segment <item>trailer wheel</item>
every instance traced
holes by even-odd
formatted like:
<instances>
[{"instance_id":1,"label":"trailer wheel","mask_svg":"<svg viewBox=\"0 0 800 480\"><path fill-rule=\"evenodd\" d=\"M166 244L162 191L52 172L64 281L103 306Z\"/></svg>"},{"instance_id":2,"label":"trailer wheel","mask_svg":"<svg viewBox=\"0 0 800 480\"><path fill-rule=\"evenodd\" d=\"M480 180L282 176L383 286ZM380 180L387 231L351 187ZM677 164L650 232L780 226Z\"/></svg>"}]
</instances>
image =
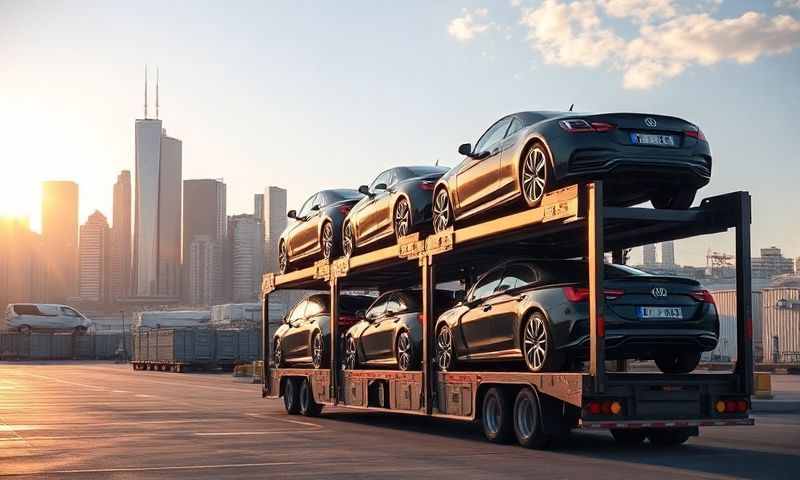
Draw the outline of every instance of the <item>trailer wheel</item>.
<instances>
[{"instance_id":1,"label":"trailer wheel","mask_svg":"<svg viewBox=\"0 0 800 480\"><path fill-rule=\"evenodd\" d=\"M299 394L299 404L300 412L303 416L312 417L320 416L319 415L322 409L322 405L316 402L313 396L313 392L310 383L306 377L301 382Z\"/></svg>"},{"instance_id":2,"label":"trailer wheel","mask_svg":"<svg viewBox=\"0 0 800 480\"><path fill-rule=\"evenodd\" d=\"M655 429L650 431L647 435L650 441L650 443L656 446L667 447L677 446L686 443L691 436L689 432L684 429Z\"/></svg>"},{"instance_id":3,"label":"trailer wheel","mask_svg":"<svg viewBox=\"0 0 800 480\"><path fill-rule=\"evenodd\" d=\"M300 412L300 401L298 388L296 379L288 378L285 381L283 396L284 406L288 414L295 415Z\"/></svg>"},{"instance_id":4,"label":"trailer wheel","mask_svg":"<svg viewBox=\"0 0 800 480\"><path fill-rule=\"evenodd\" d=\"M506 392L502 388L492 387L486 393L483 399L481 410L481 422L485 438L493 443L508 443L512 438L514 429L513 422L512 404Z\"/></svg>"},{"instance_id":5,"label":"trailer wheel","mask_svg":"<svg viewBox=\"0 0 800 480\"><path fill-rule=\"evenodd\" d=\"M535 449L545 449L549 444L552 437L544 432L541 415L541 407L536 394L530 387L524 387L518 393L514 402L513 419L514 430L518 443L523 447Z\"/></svg>"},{"instance_id":6,"label":"trailer wheel","mask_svg":"<svg viewBox=\"0 0 800 480\"><path fill-rule=\"evenodd\" d=\"M646 431L639 429L611 429L611 434L617 443L624 445L631 446L642 444L646 438Z\"/></svg>"}]
</instances>

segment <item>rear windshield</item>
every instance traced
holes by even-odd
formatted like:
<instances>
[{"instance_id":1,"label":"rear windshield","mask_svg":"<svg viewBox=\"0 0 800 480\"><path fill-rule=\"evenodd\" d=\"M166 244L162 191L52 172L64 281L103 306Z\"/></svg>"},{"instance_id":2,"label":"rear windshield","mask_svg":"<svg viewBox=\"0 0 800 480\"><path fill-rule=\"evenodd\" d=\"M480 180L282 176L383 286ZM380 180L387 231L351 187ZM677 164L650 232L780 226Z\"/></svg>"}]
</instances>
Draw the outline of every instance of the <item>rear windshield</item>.
<instances>
[{"instance_id":1,"label":"rear windshield","mask_svg":"<svg viewBox=\"0 0 800 480\"><path fill-rule=\"evenodd\" d=\"M583 282L588 281L588 263L584 261L570 260L563 261L550 261L532 262L534 266L542 272L545 283L554 283ZM619 279L634 276L649 276L649 274L640 270L625 265L609 264L605 264L604 269L605 279Z\"/></svg>"},{"instance_id":2,"label":"rear windshield","mask_svg":"<svg viewBox=\"0 0 800 480\"><path fill-rule=\"evenodd\" d=\"M43 315L36 305L13 305L13 311L18 315L34 315L39 316Z\"/></svg>"},{"instance_id":3,"label":"rear windshield","mask_svg":"<svg viewBox=\"0 0 800 480\"><path fill-rule=\"evenodd\" d=\"M446 173L449 169L445 167L433 166L413 166L411 167L406 167L409 172L415 177L423 177L436 174L442 174Z\"/></svg>"},{"instance_id":4,"label":"rear windshield","mask_svg":"<svg viewBox=\"0 0 800 480\"><path fill-rule=\"evenodd\" d=\"M335 189L333 190L326 190L325 193L330 202L335 202L344 200L355 199L359 199L364 196L356 190L348 189Z\"/></svg>"}]
</instances>

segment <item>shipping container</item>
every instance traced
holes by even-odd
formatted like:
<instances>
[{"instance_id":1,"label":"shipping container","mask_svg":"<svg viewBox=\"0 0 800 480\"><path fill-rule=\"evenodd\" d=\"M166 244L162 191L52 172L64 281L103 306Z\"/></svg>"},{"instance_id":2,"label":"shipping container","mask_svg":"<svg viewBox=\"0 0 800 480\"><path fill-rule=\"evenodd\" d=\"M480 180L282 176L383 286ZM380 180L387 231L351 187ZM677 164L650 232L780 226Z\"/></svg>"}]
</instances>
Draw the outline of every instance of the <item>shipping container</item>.
<instances>
[{"instance_id":1,"label":"shipping container","mask_svg":"<svg viewBox=\"0 0 800 480\"><path fill-rule=\"evenodd\" d=\"M149 311L139 312L134 315L133 329L148 328L171 328L194 327L203 327L207 326L211 318L211 314L210 310L191 310L187 311Z\"/></svg>"},{"instance_id":2,"label":"shipping container","mask_svg":"<svg viewBox=\"0 0 800 480\"><path fill-rule=\"evenodd\" d=\"M721 290L711 292L715 300L720 321L720 334L717 347L712 351L703 353L703 361L709 361L730 362L735 361L737 352L736 317L736 290ZM760 361L763 354L762 335L763 324L762 313L762 292L755 290L752 294L752 310L753 338L754 360Z\"/></svg>"},{"instance_id":3,"label":"shipping container","mask_svg":"<svg viewBox=\"0 0 800 480\"><path fill-rule=\"evenodd\" d=\"M764 349L764 363L781 363L800 364L800 288L771 288L763 290L763 323L762 342Z\"/></svg>"},{"instance_id":4,"label":"shipping container","mask_svg":"<svg viewBox=\"0 0 800 480\"><path fill-rule=\"evenodd\" d=\"M216 350L215 355L216 363L223 366L226 366L252 362L260 358L260 329L248 328L240 328L236 329L216 329Z\"/></svg>"}]
</instances>

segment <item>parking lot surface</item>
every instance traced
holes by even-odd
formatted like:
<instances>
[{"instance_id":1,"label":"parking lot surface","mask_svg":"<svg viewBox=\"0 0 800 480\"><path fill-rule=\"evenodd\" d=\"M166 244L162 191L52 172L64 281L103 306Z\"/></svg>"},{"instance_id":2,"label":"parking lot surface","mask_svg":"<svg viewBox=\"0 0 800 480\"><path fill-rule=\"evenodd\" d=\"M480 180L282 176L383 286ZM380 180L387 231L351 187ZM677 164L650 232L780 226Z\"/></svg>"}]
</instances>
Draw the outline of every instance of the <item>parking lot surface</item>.
<instances>
[{"instance_id":1,"label":"parking lot surface","mask_svg":"<svg viewBox=\"0 0 800 480\"><path fill-rule=\"evenodd\" d=\"M105 363L0 363L0 475L16 478L193 478L348 478L548 478L634 479L673 478L742 478L765 479L797 478L800 467L800 415L757 415L755 427L707 428L683 447L661 450L645 445L634 448L618 446L608 434L575 433L549 451L530 451L514 445L495 445L485 442L474 425L415 417L327 409L319 419L285 415L280 402L260 398L260 386L235 381L227 374L180 374L160 372L133 372L130 366Z\"/></svg>"}]
</instances>

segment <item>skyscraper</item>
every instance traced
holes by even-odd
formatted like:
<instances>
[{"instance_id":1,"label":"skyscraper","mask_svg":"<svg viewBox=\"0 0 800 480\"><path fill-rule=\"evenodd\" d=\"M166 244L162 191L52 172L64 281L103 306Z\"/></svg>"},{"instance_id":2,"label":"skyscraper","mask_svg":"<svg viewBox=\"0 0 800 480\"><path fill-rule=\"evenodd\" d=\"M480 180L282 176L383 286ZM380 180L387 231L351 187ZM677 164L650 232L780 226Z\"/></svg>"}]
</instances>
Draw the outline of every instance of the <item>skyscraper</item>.
<instances>
[{"instance_id":1,"label":"skyscraper","mask_svg":"<svg viewBox=\"0 0 800 480\"><path fill-rule=\"evenodd\" d=\"M280 236L287 225L287 197L286 190L282 188L274 186L270 186L265 190L263 211L264 217L262 220L265 232L264 239L266 246L264 264L264 270L272 272L277 271L278 267L278 244Z\"/></svg>"},{"instance_id":2,"label":"skyscraper","mask_svg":"<svg viewBox=\"0 0 800 480\"><path fill-rule=\"evenodd\" d=\"M190 272L192 265L199 265L203 259L193 259L192 256L196 251L198 255L207 256L204 242L196 250L191 248L191 244L198 237L204 237L209 242L215 243L221 248L227 232L226 201L226 186L222 181L213 179L184 180L183 241L184 288L185 294L184 298L190 300L192 293L198 290L199 286L190 283L201 278ZM222 279L222 272L223 268L221 250L219 254L213 257L215 263L207 265L203 264L203 268L209 268ZM217 293L214 302L223 295Z\"/></svg>"},{"instance_id":3,"label":"skyscraper","mask_svg":"<svg viewBox=\"0 0 800 480\"><path fill-rule=\"evenodd\" d=\"M673 241L666 241L661 244L662 254L662 265L670 267L675 266L675 249Z\"/></svg>"},{"instance_id":4,"label":"skyscraper","mask_svg":"<svg viewBox=\"0 0 800 480\"><path fill-rule=\"evenodd\" d=\"M26 219L0 217L0 309L5 310L7 303L32 302L44 302L46 295L46 267L41 236L30 230Z\"/></svg>"},{"instance_id":5,"label":"skyscraper","mask_svg":"<svg viewBox=\"0 0 800 480\"><path fill-rule=\"evenodd\" d=\"M231 233L231 270L232 294L234 302L245 302L252 301L258 298L261 284L261 273L263 269L263 253L261 237L261 225L254 215L241 214L230 218Z\"/></svg>"},{"instance_id":6,"label":"skyscraper","mask_svg":"<svg viewBox=\"0 0 800 480\"><path fill-rule=\"evenodd\" d=\"M69 297L75 297L78 292L78 185L70 181L47 181L43 183L42 204L42 233L47 269L47 301L55 303L65 303Z\"/></svg>"},{"instance_id":7,"label":"skyscraper","mask_svg":"<svg viewBox=\"0 0 800 480\"><path fill-rule=\"evenodd\" d=\"M175 297L179 295L179 267L181 260L181 206L182 144L180 140L167 136L160 119L137 119L135 126L136 166L134 236L133 289L136 296L156 296Z\"/></svg>"},{"instance_id":8,"label":"skyscraper","mask_svg":"<svg viewBox=\"0 0 800 480\"><path fill-rule=\"evenodd\" d=\"M656 265L656 245L654 244L643 245L643 265L650 266Z\"/></svg>"},{"instance_id":9,"label":"skyscraper","mask_svg":"<svg viewBox=\"0 0 800 480\"><path fill-rule=\"evenodd\" d=\"M111 257L110 240L111 236L109 226L106 218L100 211L95 211L80 228L79 269L79 295L82 301L100 303L105 303L108 299L110 289Z\"/></svg>"},{"instance_id":10,"label":"skyscraper","mask_svg":"<svg viewBox=\"0 0 800 480\"><path fill-rule=\"evenodd\" d=\"M195 235L189 245L188 251L189 263L185 268L188 272L188 282L189 287L188 302L194 305L213 305L221 302L223 294L222 249L222 244L207 235Z\"/></svg>"},{"instance_id":11,"label":"skyscraper","mask_svg":"<svg viewBox=\"0 0 800 480\"><path fill-rule=\"evenodd\" d=\"M131 184L130 171L124 169L118 176L113 191L113 223L111 231L111 270L110 301L113 302L130 295L131 269Z\"/></svg>"}]
</instances>

